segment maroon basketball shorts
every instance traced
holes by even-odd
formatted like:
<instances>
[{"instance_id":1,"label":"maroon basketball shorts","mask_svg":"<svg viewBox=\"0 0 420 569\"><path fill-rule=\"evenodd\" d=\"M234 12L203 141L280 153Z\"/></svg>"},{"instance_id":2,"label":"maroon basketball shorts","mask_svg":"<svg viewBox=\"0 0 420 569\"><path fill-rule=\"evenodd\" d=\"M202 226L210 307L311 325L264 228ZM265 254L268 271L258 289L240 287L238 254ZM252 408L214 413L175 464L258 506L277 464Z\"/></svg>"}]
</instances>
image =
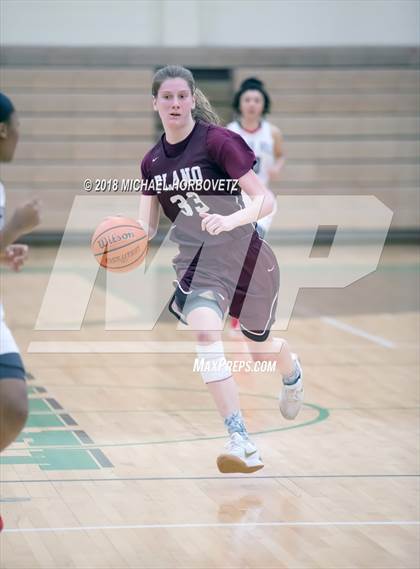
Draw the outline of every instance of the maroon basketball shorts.
<instances>
[{"instance_id":1,"label":"maroon basketball shorts","mask_svg":"<svg viewBox=\"0 0 420 569\"><path fill-rule=\"evenodd\" d=\"M218 310L223 319L227 314L239 319L243 334L254 341L266 341L275 318L279 288L279 270L276 258L269 245L254 232L252 236L227 242L221 245L205 246L199 250L181 245L179 254L174 258L173 263L177 275L176 290L169 304L169 311L185 323L188 312L199 306L211 306Z\"/></svg>"}]
</instances>

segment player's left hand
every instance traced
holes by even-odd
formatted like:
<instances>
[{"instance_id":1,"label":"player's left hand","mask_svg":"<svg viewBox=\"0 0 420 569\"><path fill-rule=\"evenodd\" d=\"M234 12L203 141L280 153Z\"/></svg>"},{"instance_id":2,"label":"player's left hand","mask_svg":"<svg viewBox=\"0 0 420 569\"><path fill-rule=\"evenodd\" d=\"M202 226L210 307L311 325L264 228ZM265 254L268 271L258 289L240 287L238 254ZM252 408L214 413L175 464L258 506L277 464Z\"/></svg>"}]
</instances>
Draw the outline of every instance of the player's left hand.
<instances>
[{"instance_id":1,"label":"player's left hand","mask_svg":"<svg viewBox=\"0 0 420 569\"><path fill-rule=\"evenodd\" d=\"M207 231L211 235L217 235L223 232L230 231L234 229L234 225L231 220L229 216L225 216L218 214L201 213L199 214L202 219L201 227L203 231Z\"/></svg>"},{"instance_id":2,"label":"player's left hand","mask_svg":"<svg viewBox=\"0 0 420 569\"><path fill-rule=\"evenodd\" d=\"M29 249L27 245L19 244L12 244L5 249L4 258L5 263L14 271L19 271L25 262L28 256Z\"/></svg>"}]
</instances>

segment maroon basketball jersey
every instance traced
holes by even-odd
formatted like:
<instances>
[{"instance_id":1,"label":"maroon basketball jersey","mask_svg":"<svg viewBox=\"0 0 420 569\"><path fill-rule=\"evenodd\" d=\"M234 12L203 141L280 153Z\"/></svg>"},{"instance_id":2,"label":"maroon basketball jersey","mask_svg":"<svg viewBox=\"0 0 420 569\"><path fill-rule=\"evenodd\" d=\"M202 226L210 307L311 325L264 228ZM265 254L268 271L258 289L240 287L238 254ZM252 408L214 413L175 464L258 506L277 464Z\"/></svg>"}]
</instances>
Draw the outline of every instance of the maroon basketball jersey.
<instances>
[{"instance_id":1,"label":"maroon basketball jersey","mask_svg":"<svg viewBox=\"0 0 420 569\"><path fill-rule=\"evenodd\" d=\"M205 243L209 245L226 243L251 234L255 229L254 223L238 227L231 231L214 236L201 229L201 212L216 213L223 215L229 215L244 208L240 187L236 181L254 167L255 155L240 136L225 128L203 122L197 121L192 131L185 140L173 145L168 143L164 134L159 141L146 155L141 164L142 178L148 182L148 188L141 191L145 195L156 195L166 216L172 221L171 239L183 245L195 245Z\"/></svg>"}]
</instances>

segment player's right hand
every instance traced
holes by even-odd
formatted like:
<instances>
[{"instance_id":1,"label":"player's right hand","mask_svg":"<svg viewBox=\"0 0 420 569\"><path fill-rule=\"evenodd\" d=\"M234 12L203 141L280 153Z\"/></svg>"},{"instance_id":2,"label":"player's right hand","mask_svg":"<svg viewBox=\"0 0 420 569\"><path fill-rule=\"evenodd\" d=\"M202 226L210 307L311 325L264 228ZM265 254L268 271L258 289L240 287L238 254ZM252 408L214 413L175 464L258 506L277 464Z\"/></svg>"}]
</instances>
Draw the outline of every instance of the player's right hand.
<instances>
[{"instance_id":1,"label":"player's right hand","mask_svg":"<svg viewBox=\"0 0 420 569\"><path fill-rule=\"evenodd\" d=\"M40 203L38 199L33 199L32 201L28 202L21 206L16 209L14 213L12 218L12 222L16 230L19 234L23 234L28 233L37 226L40 222Z\"/></svg>"}]
</instances>

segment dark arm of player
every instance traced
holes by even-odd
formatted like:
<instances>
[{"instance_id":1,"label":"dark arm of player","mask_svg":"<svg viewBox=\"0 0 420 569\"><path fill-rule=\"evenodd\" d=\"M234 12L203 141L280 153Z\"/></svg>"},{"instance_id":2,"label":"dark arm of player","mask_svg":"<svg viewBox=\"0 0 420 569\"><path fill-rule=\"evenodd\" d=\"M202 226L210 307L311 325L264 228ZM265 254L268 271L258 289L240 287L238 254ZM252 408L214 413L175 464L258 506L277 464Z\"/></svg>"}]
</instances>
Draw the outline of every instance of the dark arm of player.
<instances>
[{"instance_id":1,"label":"dark arm of player","mask_svg":"<svg viewBox=\"0 0 420 569\"><path fill-rule=\"evenodd\" d=\"M16 209L11 218L0 232L0 255L4 255L6 248L17 240L21 236L31 231L40 223L39 202L38 200L33 200Z\"/></svg>"}]
</instances>

